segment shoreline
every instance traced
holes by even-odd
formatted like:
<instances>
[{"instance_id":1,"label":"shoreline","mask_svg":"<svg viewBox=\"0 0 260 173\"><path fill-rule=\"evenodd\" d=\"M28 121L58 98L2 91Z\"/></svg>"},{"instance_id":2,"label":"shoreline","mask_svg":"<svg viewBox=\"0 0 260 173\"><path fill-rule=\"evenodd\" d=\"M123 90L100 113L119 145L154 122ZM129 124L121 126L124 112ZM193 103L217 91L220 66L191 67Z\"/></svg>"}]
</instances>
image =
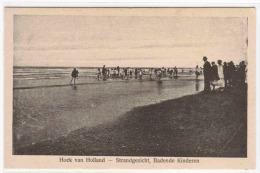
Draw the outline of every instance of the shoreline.
<instances>
[{"instance_id":1,"label":"shoreline","mask_svg":"<svg viewBox=\"0 0 260 173\"><path fill-rule=\"evenodd\" d=\"M149 82L153 81L154 82L158 82L155 77L152 80L148 79L144 79L140 81L139 79L135 79L134 77L128 80L124 79L123 80L119 78L115 79L110 79L103 81L99 81L95 80L88 82L79 82L74 85L72 84L60 84L48 85L30 86L15 86L14 85L13 90L20 90L35 89L59 87L77 86L86 85L101 84L117 82L145 82L149 81ZM178 76L178 79L181 80L201 81L203 81L203 79L195 79L195 76ZM161 81L173 80L173 79L166 77L164 79L163 77ZM190 79L185 78L184 80L182 77L190 77ZM146 76L148 76L147 74ZM68 79L70 79L69 77Z\"/></svg>"},{"instance_id":2,"label":"shoreline","mask_svg":"<svg viewBox=\"0 0 260 173\"><path fill-rule=\"evenodd\" d=\"M15 155L77 155L100 156L162 156L167 157L171 156L178 157L246 157L247 135L247 93L246 89L235 89L230 91L206 93L201 92L197 94L184 96L176 99L173 99L154 104L134 108L118 118L113 122L101 124L91 128L82 128L74 131L67 135L51 141L45 141L21 148L14 152Z\"/></svg>"}]
</instances>

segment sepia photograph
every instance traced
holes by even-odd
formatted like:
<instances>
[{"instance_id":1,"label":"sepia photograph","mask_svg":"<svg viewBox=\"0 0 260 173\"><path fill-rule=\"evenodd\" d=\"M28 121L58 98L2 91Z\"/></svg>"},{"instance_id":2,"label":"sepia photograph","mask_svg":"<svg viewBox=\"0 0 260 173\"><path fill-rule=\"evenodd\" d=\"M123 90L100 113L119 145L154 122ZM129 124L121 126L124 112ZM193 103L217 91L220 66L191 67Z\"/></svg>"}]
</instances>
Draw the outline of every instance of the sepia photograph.
<instances>
[{"instance_id":1,"label":"sepia photograph","mask_svg":"<svg viewBox=\"0 0 260 173\"><path fill-rule=\"evenodd\" d=\"M12 104L10 117L11 119L10 131L11 156L91 156L89 162L104 162L101 156L154 157L162 157L168 159L178 157L180 162L196 163L196 158L248 158L249 138L249 104L254 106L254 102L249 102L249 69L253 64L255 57L249 57L249 49L251 45L249 23L252 24L248 16L254 9L246 8L241 10L248 15L226 16L208 15L195 15L201 9L149 8L144 9L126 8L75 9L73 14L67 13L48 13L16 14L12 15L12 55L12 73L11 80ZM126 162L126 160L117 158L115 162ZM233 9L221 9L231 13ZM211 14L208 8L205 14ZM183 14L191 12L192 16ZM85 10L89 13L79 13ZM61 157L59 162L64 161Z\"/></svg>"}]
</instances>

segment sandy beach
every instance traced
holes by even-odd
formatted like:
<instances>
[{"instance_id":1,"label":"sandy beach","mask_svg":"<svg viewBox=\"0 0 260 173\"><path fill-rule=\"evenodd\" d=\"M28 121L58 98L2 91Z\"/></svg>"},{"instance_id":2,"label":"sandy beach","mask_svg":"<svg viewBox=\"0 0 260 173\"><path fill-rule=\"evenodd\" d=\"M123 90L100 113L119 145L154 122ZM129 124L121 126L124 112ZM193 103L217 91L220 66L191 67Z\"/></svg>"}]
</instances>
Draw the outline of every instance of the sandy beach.
<instances>
[{"instance_id":1,"label":"sandy beach","mask_svg":"<svg viewBox=\"0 0 260 173\"><path fill-rule=\"evenodd\" d=\"M214 157L247 157L247 93L246 89L235 89L229 91L206 93L201 92L197 94L186 96L179 98L165 101L155 104L137 107L129 111L112 122L107 122L90 128L84 127L56 139L32 144L16 150L14 154L23 155L23 154L34 155L77 155L100 156L151 156Z\"/></svg>"}]
</instances>

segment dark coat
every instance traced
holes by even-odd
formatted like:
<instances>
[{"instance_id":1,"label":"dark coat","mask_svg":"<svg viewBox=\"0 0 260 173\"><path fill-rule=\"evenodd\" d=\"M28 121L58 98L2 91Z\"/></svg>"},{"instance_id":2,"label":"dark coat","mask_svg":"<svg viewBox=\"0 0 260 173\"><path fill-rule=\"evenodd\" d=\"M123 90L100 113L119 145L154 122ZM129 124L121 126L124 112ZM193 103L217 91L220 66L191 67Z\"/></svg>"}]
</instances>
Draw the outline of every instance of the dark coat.
<instances>
[{"instance_id":1,"label":"dark coat","mask_svg":"<svg viewBox=\"0 0 260 173\"><path fill-rule=\"evenodd\" d=\"M230 64L228 67L229 71L228 69L229 73L230 80L231 78L233 80L235 78L236 68L234 65L235 64Z\"/></svg>"},{"instance_id":2,"label":"dark coat","mask_svg":"<svg viewBox=\"0 0 260 173\"><path fill-rule=\"evenodd\" d=\"M223 70L224 78L225 80L229 80L230 79L229 70L227 65L223 65Z\"/></svg>"},{"instance_id":3,"label":"dark coat","mask_svg":"<svg viewBox=\"0 0 260 173\"><path fill-rule=\"evenodd\" d=\"M218 68L217 65L213 65L211 68L211 80L219 80L218 72Z\"/></svg>"},{"instance_id":4,"label":"dark coat","mask_svg":"<svg viewBox=\"0 0 260 173\"><path fill-rule=\"evenodd\" d=\"M240 78L244 79L246 77L245 73L246 75L245 68L246 70L246 65L245 64L241 64L239 70L239 74Z\"/></svg>"},{"instance_id":5,"label":"dark coat","mask_svg":"<svg viewBox=\"0 0 260 173\"><path fill-rule=\"evenodd\" d=\"M73 70L71 76L75 78L78 77L78 70Z\"/></svg>"},{"instance_id":6,"label":"dark coat","mask_svg":"<svg viewBox=\"0 0 260 173\"><path fill-rule=\"evenodd\" d=\"M204 66L204 82L209 82L211 79L211 66L209 62L207 61L205 62L203 68Z\"/></svg>"}]
</instances>

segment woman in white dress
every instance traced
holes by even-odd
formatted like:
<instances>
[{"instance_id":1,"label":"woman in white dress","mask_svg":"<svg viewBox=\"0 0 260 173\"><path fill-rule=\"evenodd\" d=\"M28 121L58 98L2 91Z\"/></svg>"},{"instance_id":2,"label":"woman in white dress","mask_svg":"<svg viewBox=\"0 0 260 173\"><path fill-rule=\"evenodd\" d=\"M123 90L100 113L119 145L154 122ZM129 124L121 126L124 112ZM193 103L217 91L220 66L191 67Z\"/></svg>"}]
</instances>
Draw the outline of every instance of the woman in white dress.
<instances>
[{"instance_id":1,"label":"woman in white dress","mask_svg":"<svg viewBox=\"0 0 260 173\"><path fill-rule=\"evenodd\" d=\"M143 72L142 69L139 69L139 80L143 80L142 79Z\"/></svg>"},{"instance_id":2,"label":"woman in white dress","mask_svg":"<svg viewBox=\"0 0 260 173\"><path fill-rule=\"evenodd\" d=\"M221 60L218 60L218 73L219 79L217 83L217 86L220 87L224 87L225 86L224 75L223 67L222 62Z\"/></svg>"},{"instance_id":3,"label":"woman in white dress","mask_svg":"<svg viewBox=\"0 0 260 173\"><path fill-rule=\"evenodd\" d=\"M149 73L150 81L152 78L152 70L154 69L149 69Z\"/></svg>"}]
</instances>

